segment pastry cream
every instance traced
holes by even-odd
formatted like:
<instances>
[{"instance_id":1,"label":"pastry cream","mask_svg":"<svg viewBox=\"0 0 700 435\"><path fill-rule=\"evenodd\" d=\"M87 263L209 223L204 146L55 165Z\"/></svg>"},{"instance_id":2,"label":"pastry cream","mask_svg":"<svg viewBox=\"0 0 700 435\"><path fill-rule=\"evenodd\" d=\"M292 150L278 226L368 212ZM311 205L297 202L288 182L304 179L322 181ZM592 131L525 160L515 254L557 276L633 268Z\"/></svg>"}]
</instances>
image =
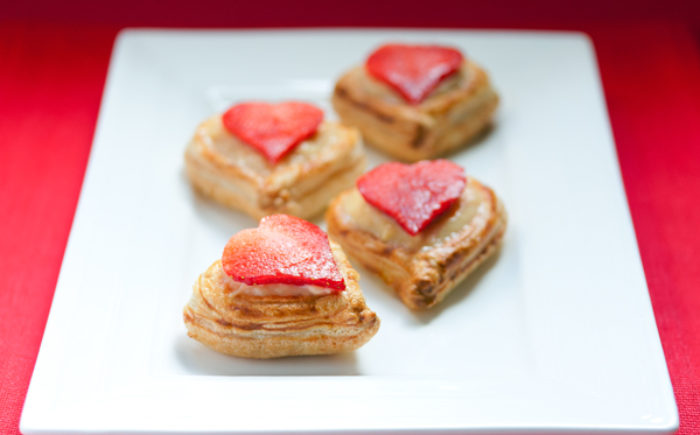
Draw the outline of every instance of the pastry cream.
<instances>
[{"instance_id":1,"label":"pastry cream","mask_svg":"<svg viewBox=\"0 0 700 435\"><path fill-rule=\"evenodd\" d=\"M407 104L401 95L386 84L368 74L364 67L358 67L357 72L363 85L363 90L367 96L381 99L387 103L391 103L399 105ZM469 71L465 62L455 73L444 79L438 85L427 97L424 102L428 102L433 97L447 93L464 85L469 74Z\"/></svg>"},{"instance_id":2,"label":"pastry cream","mask_svg":"<svg viewBox=\"0 0 700 435\"><path fill-rule=\"evenodd\" d=\"M231 297L239 294L243 294L251 296L320 296L338 293L338 290L312 285L296 285L276 283L277 284L270 284L250 285L236 281L224 273L221 273L221 285Z\"/></svg>"},{"instance_id":3,"label":"pastry cream","mask_svg":"<svg viewBox=\"0 0 700 435\"><path fill-rule=\"evenodd\" d=\"M492 208L492 199L487 195L487 191L478 188L468 179L467 184L458 202L441 217L438 225L432 224L416 236L412 236L399 226L394 219L378 210L366 202L358 190L354 190L341 204L341 212L338 216L344 224L369 233L386 244L397 246L409 251L414 252L420 249L429 249L445 241L462 230L468 225L473 225L479 221L483 221L489 218Z\"/></svg>"},{"instance_id":4,"label":"pastry cream","mask_svg":"<svg viewBox=\"0 0 700 435\"><path fill-rule=\"evenodd\" d=\"M203 142L210 151L220 157L219 162L224 165L235 167L253 179L263 179L267 177L275 170L275 172L281 171L278 176L281 180L294 178L299 170L299 166L307 165L313 161L329 162L337 158L333 144L343 140L338 134L338 130L333 123L323 122L315 135L299 144L293 153L284 158L276 165L270 164L262 154L233 135L226 130L219 115L208 119L198 127L196 135L201 138Z\"/></svg>"},{"instance_id":5,"label":"pastry cream","mask_svg":"<svg viewBox=\"0 0 700 435\"><path fill-rule=\"evenodd\" d=\"M467 59L454 74L446 78L419 104L408 104L398 92L368 74L363 66L354 67L344 74L336 84L332 100L335 111L346 125L356 126L361 132L365 142L401 160L416 161L435 158L468 143L488 126L498 105L499 97L491 85L487 73L472 60Z\"/></svg>"},{"instance_id":6,"label":"pastry cream","mask_svg":"<svg viewBox=\"0 0 700 435\"><path fill-rule=\"evenodd\" d=\"M185 160L188 177L201 192L230 207L242 210L258 219L268 214L283 213L308 218L322 211L333 197L353 184L356 178L363 172L365 164L364 151L357 130L332 122L322 122L315 134L302 142L289 154L273 165L256 149L243 142L225 128L220 116L216 115L206 120L199 125L185 152Z\"/></svg>"}]
</instances>

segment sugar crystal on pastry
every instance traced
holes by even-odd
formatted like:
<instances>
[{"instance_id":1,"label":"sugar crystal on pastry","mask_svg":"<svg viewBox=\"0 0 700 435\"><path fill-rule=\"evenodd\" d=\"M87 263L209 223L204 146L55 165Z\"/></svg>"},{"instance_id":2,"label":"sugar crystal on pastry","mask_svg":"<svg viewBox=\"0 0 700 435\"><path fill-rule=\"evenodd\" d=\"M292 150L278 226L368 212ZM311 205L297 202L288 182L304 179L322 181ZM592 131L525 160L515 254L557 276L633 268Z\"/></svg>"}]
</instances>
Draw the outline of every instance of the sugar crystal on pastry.
<instances>
[{"instance_id":1,"label":"sugar crystal on pastry","mask_svg":"<svg viewBox=\"0 0 700 435\"><path fill-rule=\"evenodd\" d=\"M315 225L302 219L284 215L272 215L263 218L258 227L244 230L231 237L223 251L222 260L225 273L233 279L249 285L270 284L315 285L338 291L345 290L345 284L331 251L327 235Z\"/></svg>"}]
</instances>

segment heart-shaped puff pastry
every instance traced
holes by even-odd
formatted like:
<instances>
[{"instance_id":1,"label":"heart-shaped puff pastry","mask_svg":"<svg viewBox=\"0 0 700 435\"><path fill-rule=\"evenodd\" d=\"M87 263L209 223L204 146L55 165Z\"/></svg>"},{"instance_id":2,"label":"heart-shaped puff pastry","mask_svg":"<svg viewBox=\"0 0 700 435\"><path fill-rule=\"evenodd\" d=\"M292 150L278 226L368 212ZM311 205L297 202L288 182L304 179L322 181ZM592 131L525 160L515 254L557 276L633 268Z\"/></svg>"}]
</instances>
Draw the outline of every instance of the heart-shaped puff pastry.
<instances>
[{"instance_id":1,"label":"heart-shaped puff pastry","mask_svg":"<svg viewBox=\"0 0 700 435\"><path fill-rule=\"evenodd\" d=\"M220 115L216 114L200 124L185 151L185 166L187 175L195 188L203 194L229 207L240 210L257 219L272 214L289 214L308 219L324 210L332 198L352 185L364 171L365 161L364 151L358 130L332 121L323 121L323 110L308 103L289 101L276 104L261 102L248 102L236 104Z\"/></svg>"},{"instance_id":2,"label":"heart-shaped puff pastry","mask_svg":"<svg viewBox=\"0 0 700 435\"><path fill-rule=\"evenodd\" d=\"M504 206L493 190L472 177L465 177L462 168L446 160L408 164L391 163L380 165L357 181L357 187L338 196L330 206L326 214L328 232L350 256L369 270L375 272L394 289L404 304L412 309L430 308L444 299L455 287L488 258L496 253L506 229L507 218Z\"/></svg>"},{"instance_id":3,"label":"heart-shaped puff pastry","mask_svg":"<svg viewBox=\"0 0 700 435\"><path fill-rule=\"evenodd\" d=\"M352 268L340 247L331 241L317 226L296 217L285 215L272 215L262 219L258 228L245 230L233 236L226 246L222 259L213 263L196 281L191 299L184 310L184 319L189 336L220 352L235 356L255 358L271 358L295 355L329 354L355 350L364 344L377 332L380 322L376 314L367 307L358 284L359 276Z\"/></svg>"},{"instance_id":4,"label":"heart-shaped puff pastry","mask_svg":"<svg viewBox=\"0 0 700 435\"><path fill-rule=\"evenodd\" d=\"M359 129L366 144L375 147L397 159L413 162L438 157L467 144L490 125L499 100L486 72L472 59L463 56L457 49L445 46L424 45L389 44L380 47L370 55L364 64L355 66L342 75L336 83L332 98L333 108L345 125L353 126Z\"/></svg>"}]
</instances>

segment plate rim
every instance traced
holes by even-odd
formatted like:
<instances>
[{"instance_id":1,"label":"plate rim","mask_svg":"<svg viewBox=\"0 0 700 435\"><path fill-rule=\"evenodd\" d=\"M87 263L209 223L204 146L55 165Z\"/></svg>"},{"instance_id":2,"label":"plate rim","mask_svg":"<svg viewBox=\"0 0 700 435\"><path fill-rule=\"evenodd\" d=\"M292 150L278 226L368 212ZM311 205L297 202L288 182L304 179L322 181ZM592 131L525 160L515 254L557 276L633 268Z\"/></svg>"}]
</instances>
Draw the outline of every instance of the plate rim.
<instances>
[{"instance_id":1,"label":"plate rim","mask_svg":"<svg viewBox=\"0 0 700 435\"><path fill-rule=\"evenodd\" d=\"M92 163L93 150L98 137L97 133L103 118L105 99L112 82L110 79L114 73L118 50L124 45L124 40L144 35L197 34L212 35L223 34L228 35L257 33L264 34L337 33L379 32L394 33L402 31L409 31L413 33L438 33L460 35L486 34L491 35L501 34L565 36L583 39L589 46L592 54L592 60L597 71L598 90L605 96L600 78L598 61L595 52L593 40L585 32L573 31L492 29L396 28L369 27L355 28L302 27L296 28L206 29L190 29L135 27L122 29L117 35L111 54L107 76L103 90L96 130L80 195L65 251L67 253L72 238L77 211L83 201L83 191ZM376 430L384 432L413 432L426 430L450 432L460 430L464 431L481 430L490 432L503 430L523 433L559 430L578 432L581 428L597 432L610 432L618 433L617 429L594 427L546 427L542 426L532 427L504 427L498 428L491 427L475 428L406 428L398 429L378 428L348 429L352 431ZM20 430L24 433L62 433L62 430L50 431L27 420L28 410L37 400L35 396L35 378L46 336L50 326L54 311L54 304L52 303L40 349L29 389L27 393L20 423ZM673 400L673 413L662 422L637 428L641 432L648 433L652 432L667 433L675 431L679 425L677 406ZM673 398L673 392L664 356L662 352L665 370L665 382ZM662 350L657 325L652 311L653 328L658 346ZM603 105L606 127L611 131L610 121L607 106ZM313 429L312 432L345 432L345 429ZM630 216L628 203L624 203L630 227L634 230L634 226ZM626 200L626 193L622 182L615 148L614 150L620 182ZM58 289L63 271L64 255L56 288ZM287 431L264 430L271 433L286 433ZM639 256L638 243L634 239L637 256ZM620 431L636 430L630 426ZM647 285L646 299L650 305ZM137 430L127 430L131 433L141 433ZM157 430L142 433L157 433ZM197 433L185 431L178 433ZM614 148L614 138L611 139ZM646 278L643 277L646 287Z\"/></svg>"}]
</instances>

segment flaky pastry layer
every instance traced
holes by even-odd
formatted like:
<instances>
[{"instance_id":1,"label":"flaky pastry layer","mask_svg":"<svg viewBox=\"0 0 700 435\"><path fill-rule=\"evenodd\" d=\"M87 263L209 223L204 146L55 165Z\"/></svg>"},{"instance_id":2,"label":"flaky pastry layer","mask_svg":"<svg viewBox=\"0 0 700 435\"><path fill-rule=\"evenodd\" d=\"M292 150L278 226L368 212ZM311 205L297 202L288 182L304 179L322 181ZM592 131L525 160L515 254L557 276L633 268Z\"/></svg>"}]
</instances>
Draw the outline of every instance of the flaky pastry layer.
<instances>
[{"instance_id":1,"label":"flaky pastry layer","mask_svg":"<svg viewBox=\"0 0 700 435\"><path fill-rule=\"evenodd\" d=\"M213 263L197 280L193 288L193 294L183 313L184 320L189 336L222 353L241 357L256 358L272 358L296 355L330 354L355 350L367 342L378 330L381 321L367 306L358 284L359 277L337 244L331 242L331 249L345 281L346 288L343 292L327 295L282 296L276 295L259 296L232 291L226 284L226 277L220 260Z\"/></svg>"},{"instance_id":2,"label":"flaky pastry layer","mask_svg":"<svg viewBox=\"0 0 700 435\"><path fill-rule=\"evenodd\" d=\"M423 102L417 105L410 105L392 88L369 75L363 66L355 67L343 75L336 84L332 99L333 107L345 124L358 127L367 143L401 160L412 161L435 158L466 144L489 126L499 101L499 97L491 85L487 73L472 61L466 59L458 71L439 85Z\"/></svg>"},{"instance_id":3,"label":"flaky pastry layer","mask_svg":"<svg viewBox=\"0 0 700 435\"><path fill-rule=\"evenodd\" d=\"M332 122L323 122L315 135L304 141L275 165L271 164L256 150L241 141L224 128L220 115L215 115L199 125L185 152L186 172L193 185L204 194L229 207L241 210L257 219L267 215L279 213L289 214L304 218L311 218L324 210L332 198L352 185L365 168L364 150L357 130Z\"/></svg>"},{"instance_id":4,"label":"flaky pastry layer","mask_svg":"<svg viewBox=\"0 0 700 435\"><path fill-rule=\"evenodd\" d=\"M444 299L459 283L497 250L506 228L507 218L503 205L493 190L470 177L457 204L416 236L409 235L390 217L368 204L355 188L340 195L329 207L326 213L326 219L329 236L342 245L347 254L367 268L376 273L395 290L402 302L411 309L421 309L430 308Z\"/></svg>"}]
</instances>

